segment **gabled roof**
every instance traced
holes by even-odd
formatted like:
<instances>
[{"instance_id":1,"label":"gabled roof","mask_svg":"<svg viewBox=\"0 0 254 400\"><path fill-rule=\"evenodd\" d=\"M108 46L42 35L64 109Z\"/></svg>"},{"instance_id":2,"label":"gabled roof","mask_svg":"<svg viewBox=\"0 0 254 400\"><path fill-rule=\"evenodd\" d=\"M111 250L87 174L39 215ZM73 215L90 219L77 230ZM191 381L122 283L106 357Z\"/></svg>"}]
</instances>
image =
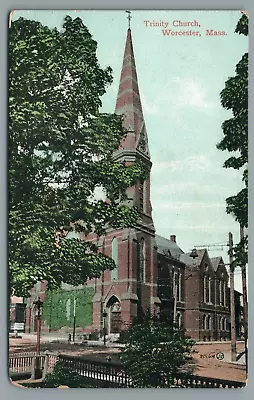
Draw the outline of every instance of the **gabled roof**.
<instances>
[{"instance_id":1,"label":"gabled roof","mask_svg":"<svg viewBox=\"0 0 254 400\"><path fill-rule=\"evenodd\" d=\"M160 254L164 255L180 260L180 256L184 253L182 249L173 241L156 234L155 237L157 245L157 252Z\"/></svg>"},{"instance_id":2,"label":"gabled roof","mask_svg":"<svg viewBox=\"0 0 254 400\"><path fill-rule=\"evenodd\" d=\"M224 264L224 262L222 258L223 257L212 257L214 258L210 258L212 266L215 272L216 272L220 264Z\"/></svg>"},{"instance_id":3,"label":"gabled roof","mask_svg":"<svg viewBox=\"0 0 254 400\"><path fill-rule=\"evenodd\" d=\"M205 252L206 254L206 249L201 249L203 250L197 250L198 258L197 256L194 260L192 257L190 257L191 252L183 254L180 257L180 261L189 266L196 266L200 265L203 259Z\"/></svg>"}]
</instances>

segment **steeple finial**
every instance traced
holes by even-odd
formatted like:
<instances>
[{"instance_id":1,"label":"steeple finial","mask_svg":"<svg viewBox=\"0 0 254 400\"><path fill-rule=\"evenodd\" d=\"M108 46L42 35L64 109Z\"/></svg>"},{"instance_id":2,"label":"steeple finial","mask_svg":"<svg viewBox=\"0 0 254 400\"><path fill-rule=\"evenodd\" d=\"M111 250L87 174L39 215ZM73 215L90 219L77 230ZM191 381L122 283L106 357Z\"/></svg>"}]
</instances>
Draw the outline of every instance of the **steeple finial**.
<instances>
[{"instance_id":1,"label":"steeple finial","mask_svg":"<svg viewBox=\"0 0 254 400\"><path fill-rule=\"evenodd\" d=\"M131 11L127 10L126 13L129 15L127 16L128 22L128 29L130 29L130 22L132 17L131 16Z\"/></svg>"}]
</instances>

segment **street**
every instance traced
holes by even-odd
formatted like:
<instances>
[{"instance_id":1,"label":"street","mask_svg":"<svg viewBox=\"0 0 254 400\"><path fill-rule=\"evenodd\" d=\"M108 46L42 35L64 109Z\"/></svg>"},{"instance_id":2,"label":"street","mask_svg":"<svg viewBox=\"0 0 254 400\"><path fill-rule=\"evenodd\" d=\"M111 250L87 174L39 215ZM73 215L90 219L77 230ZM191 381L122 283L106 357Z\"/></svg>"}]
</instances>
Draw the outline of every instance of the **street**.
<instances>
[{"instance_id":1,"label":"street","mask_svg":"<svg viewBox=\"0 0 254 400\"><path fill-rule=\"evenodd\" d=\"M214 378L245 382L246 380L245 365L232 363L230 361L230 342L214 342L212 343L204 343L196 344L195 349L198 352L194 354L194 358L196 366L195 374L202 376ZM41 351L59 352L65 354L83 356L90 359L95 359L106 360L106 357L110 357L112 361L119 361L119 357L121 350L118 345L105 347L102 345L91 345L72 344L54 341L48 337L44 336L41 341ZM9 339L9 354L33 352L36 350L36 343L33 337L26 337L19 339ZM237 353L241 353L244 349L244 342L237 342ZM216 359L216 354L223 353L225 359L221 360Z\"/></svg>"}]
</instances>

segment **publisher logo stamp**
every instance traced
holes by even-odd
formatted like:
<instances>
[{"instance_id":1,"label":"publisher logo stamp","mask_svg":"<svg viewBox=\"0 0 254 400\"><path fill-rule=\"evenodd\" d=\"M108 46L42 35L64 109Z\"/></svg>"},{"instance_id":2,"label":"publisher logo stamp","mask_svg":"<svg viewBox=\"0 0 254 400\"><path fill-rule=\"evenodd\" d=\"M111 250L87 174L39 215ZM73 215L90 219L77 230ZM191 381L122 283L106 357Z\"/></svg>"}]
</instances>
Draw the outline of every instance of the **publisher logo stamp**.
<instances>
[{"instance_id":1,"label":"publisher logo stamp","mask_svg":"<svg viewBox=\"0 0 254 400\"><path fill-rule=\"evenodd\" d=\"M220 352L219 351L216 355L216 359L221 361L222 360L224 359L224 353Z\"/></svg>"}]
</instances>

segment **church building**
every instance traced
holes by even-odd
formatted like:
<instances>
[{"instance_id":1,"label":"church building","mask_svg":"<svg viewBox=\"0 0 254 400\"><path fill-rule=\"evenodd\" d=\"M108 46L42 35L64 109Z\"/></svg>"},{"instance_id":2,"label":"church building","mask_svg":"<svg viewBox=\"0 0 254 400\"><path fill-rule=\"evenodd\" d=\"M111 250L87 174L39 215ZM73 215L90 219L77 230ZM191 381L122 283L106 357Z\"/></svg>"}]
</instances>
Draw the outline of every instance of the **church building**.
<instances>
[{"instance_id":1,"label":"church building","mask_svg":"<svg viewBox=\"0 0 254 400\"><path fill-rule=\"evenodd\" d=\"M97 332L101 335L104 328L108 334L117 333L126 330L140 313L150 312L159 314L171 323L174 321L187 330L187 334L197 340L220 340L229 339L229 306L226 291L228 280L228 275L222 259L210 259L206 250L198 251L198 258L193 258L178 246L176 236L172 234L167 238L157 235L153 221L150 194L150 174L144 182L140 182L126 191L129 204L137 206L142 218L136 227L117 230L109 230L106 236L101 237L99 243L100 251L114 259L117 268L111 271L107 270L99 278L88 281L80 287L74 288L64 284L60 292L48 294L46 290L46 282L38 283L27 300L26 332L36 332L36 312L33 305L34 300L39 295L44 303L42 328L44 332L55 331L66 333L73 331L73 320L75 316L76 332ZM114 161L131 163L141 159L151 172L152 167L145 121L142 108L133 48L131 29L128 28L120 80L115 110L116 114L124 114L124 127L129 131L113 156ZM92 242L98 238L88 237Z\"/></svg>"}]
</instances>

